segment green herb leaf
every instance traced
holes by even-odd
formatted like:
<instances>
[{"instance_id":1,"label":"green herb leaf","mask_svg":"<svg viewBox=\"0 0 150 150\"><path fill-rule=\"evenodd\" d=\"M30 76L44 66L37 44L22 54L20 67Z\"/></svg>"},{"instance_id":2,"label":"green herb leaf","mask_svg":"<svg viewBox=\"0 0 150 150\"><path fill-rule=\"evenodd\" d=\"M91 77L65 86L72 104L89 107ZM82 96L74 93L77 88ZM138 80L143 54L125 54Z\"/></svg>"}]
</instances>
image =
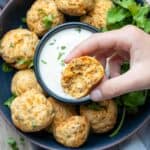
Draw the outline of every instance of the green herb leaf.
<instances>
[{"instance_id":1,"label":"green herb leaf","mask_svg":"<svg viewBox=\"0 0 150 150\"><path fill-rule=\"evenodd\" d=\"M142 29L146 32L150 33L150 27L149 29L150 23L149 15L150 11L150 5L149 5L146 3L145 3L142 5L138 3L134 0L113 0L113 1L115 5L108 11L107 18L107 30L109 30L116 29L128 24L132 24L137 26L138 27Z\"/></svg>"},{"instance_id":2,"label":"green herb leaf","mask_svg":"<svg viewBox=\"0 0 150 150\"><path fill-rule=\"evenodd\" d=\"M12 48L14 48L14 44L12 43L10 43L9 47Z\"/></svg>"},{"instance_id":3,"label":"green herb leaf","mask_svg":"<svg viewBox=\"0 0 150 150\"><path fill-rule=\"evenodd\" d=\"M39 8L38 11L39 15L46 16L46 13L43 9Z\"/></svg>"},{"instance_id":4,"label":"green herb leaf","mask_svg":"<svg viewBox=\"0 0 150 150\"><path fill-rule=\"evenodd\" d=\"M34 65L33 60L31 60L28 65L28 68L33 68Z\"/></svg>"},{"instance_id":5,"label":"green herb leaf","mask_svg":"<svg viewBox=\"0 0 150 150\"><path fill-rule=\"evenodd\" d=\"M13 68L6 63L4 62L2 65L2 71L6 73L8 73L14 70L13 69Z\"/></svg>"},{"instance_id":6,"label":"green herb leaf","mask_svg":"<svg viewBox=\"0 0 150 150\"><path fill-rule=\"evenodd\" d=\"M4 102L4 105L8 107L9 109L13 101L17 96L14 94Z\"/></svg>"},{"instance_id":7,"label":"green herb leaf","mask_svg":"<svg viewBox=\"0 0 150 150\"><path fill-rule=\"evenodd\" d=\"M56 41L56 39L53 39L51 43L50 41L50 45L54 45Z\"/></svg>"},{"instance_id":8,"label":"green herb leaf","mask_svg":"<svg viewBox=\"0 0 150 150\"><path fill-rule=\"evenodd\" d=\"M17 143L14 138L10 137L9 137L7 141L7 142L12 150L19 150Z\"/></svg>"},{"instance_id":9,"label":"green herb leaf","mask_svg":"<svg viewBox=\"0 0 150 150\"><path fill-rule=\"evenodd\" d=\"M81 32L81 28L79 27L74 29L76 30L76 31L80 33Z\"/></svg>"},{"instance_id":10,"label":"green herb leaf","mask_svg":"<svg viewBox=\"0 0 150 150\"><path fill-rule=\"evenodd\" d=\"M117 99L117 102L118 106L123 106L125 107L127 112L131 114L136 114L134 113L138 112L139 107L145 104L147 96L148 91L146 90L142 91L139 91L131 92L121 96ZM121 73L124 73L128 71L130 67L129 62L124 62L122 66L121 67Z\"/></svg>"},{"instance_id":11,"label":"green herb leaf","mask_svg":"<svg viewBox=\"0 0 150 150\"><path fill-rule=\"evenodd\" d=\"M61 46L61 50L62 50L66 49L66 46Z\"/></svg>"},{"instance_id":12,"label":"green herb leaf","mask_svg":"<svg viewBox=\"0 0 150 150\"><path fill-rule=\"evenodd\" d=\"M59 52L58 55L57 60L60 60L61 58L65 53L63 52Z\"/></svg>"},{"instance_id":13,"label":"green herb leaf","mask_svg":"<svg viewBox=\"0 0 150 150\"><path fill-rule=\"evenodd\" d=\"M150 12L150 6L148 5L144 5L146 6L142 6L135 15L136 16L133 16L134 21L135 21L137 26L140 28L141 28L147 32L150 32L150 28L148 27L150 24L150 18L149 20L148 16Z\"/></svg>"},{"instance_id":14,"label":"green herb leaf","mask_svg":"<svg viewBox=\"0 0 150 150\"><path fill-rule=\"evenodd\" d=\"M23 25L19 25L18 29L19 28L22 29L23 27Z\"/></svg>"},{"instance_id":15,"label":"green herb leaf","mask_svg":"<svg viewBox=\"0 0 150 150\"><path fill-rule=\"evenodd\" d=\"M47 64L47 62L46 61L42 59L41 61L43 64Z\"/></svg>"},{"instance_id":16,"label":"green herb leaf","mask_svg":"<svg viewBox=\"0 0 150 150\"><path fill-rule=\"evenodd\" d=\"M124 19L130 17L130 13L126 10L118 6L114 7L112 7L108 12L107 19L107 23L108 25L123 21Z\"/></svg>"},{"instance_id":17,"label":"green herb leaf","mask_svg":"<svg viewBox=\"0 0 150 150\"><path fill-rule=\"evenodd\" d=\"M17 65L22 65L27 63L27 60L21 59L20 58L17 62Z\"/></svg>"},{"instance_id":18,"label":"green herb leaf","mask_svg":"<svg viewBox=\"0 0 150 150\"><path fill-rule=\"evenodd\" d=\"M48 15L50 16L45 16L43 19L43 23L46 29L50 29L52 27L53 19L54 19L53 15Z\"/></svg>"},{"instance_id":19,"label":"green herb leaf","mask_svg":"<svg viewBox=\"0 0 150 150\"><path fill-rule=\"evenodd\" d=\"M21 19L22 23L26 23L26 17L22 17Z\"/></svg>"},{"instance_id":20,"label":"green herb leaf","mask_svg":"<svg viewBox=\"0 0 150 150\"><path fill-rule=\"evenodd\" d=\"M122 74L128 71L130 67L130 66L129 62L124 62L121 66L121 74Z\"/></svg>"},{"instance_id":21,"label":"green herb leaf","mask_svg":"<svg viewBox=\"0 0 150 150\"><path fill-rule=\"evenodd\" d=\"M48 45L54 45L56 43L52 42Z\"/></svg>"},{"instance_id":22,"label":"green herb leaf","mask_svg":"<svg viewBox=\"0 0 150 150\"><path fill-rule=\"evenodd\" d=\"M27 68L32 68L33 66L33 60L28 60L22 59L18 59L17 64L18 65L27 65L29 67Z\"/></svg>"},{"instance_id":23,"label":"green herb leaf","mask_svg":"<svg viewBox=\"0 0 150 150\"><path fill-rule=\"evenodd\" d=\"M121 7L125 9L129 10L132 15L135 15L140 8L140 7L136 1L134 0L116 0L112 1L116 4L117 4Z\"/></svg>"},{"instance_id":24,"label":"green herb leaf","mask_svg":"<svg viewBox=\"0 0 150 150\"><path fill-rule=\"evenodd\" d=\"M20 143L21 145L25 145L25 141L23 137L20 137Z\"/></svg>"},{"instance_id":25,"label":"green herb leaf","mask_svg":"<svg viewBox=\"0 0 150 150\"><path fill-rule=\"evenodd\" d=\"M0 39L0 50L2 47L2 39Z\"/></svg>"},{"instance_id":26,"label":"green herb leaf","mask_svg":"<svg viewBox=\"0 0 150 150\"><path fill-rule=\"evenodd\" d=\"M35 121L32 121L32 127L34 130L37 126Z\"/></svg>"},{"instance_id":27,"label":"green herb leaf","mask_svg":"<svg viewBox=\"0 0 150 150\"><path fill-rule=\"evenodd\" d=\"M121 98L125 106L128 107L132 108L144 105L146 100L147 94L146 93L148 92L144 91L135 91L137 92L133 92L126 94L122 96L121 97Z\"/></svg>"},{"instance_id":28,"label":"green herb leaf","mask_svg":"<svg viewBox=\"0 0 150 150\"><path fill-rule=\"evenodd\" d=\"M92 110L98 111L102 109L106 109L106 106L101 105L100 103L96 103L92 102L93 103L87 104L87 107Z\"/></svg>"},{"instance_id":29,"label":"green herb leaf","mask_svg":"<svg viewBox=\"0 0 150 150\"><path fill-rule=\"evenodd\" d=\"M61 60L61 66L65 66L65 64L64 60Z\"/></svg>"},{"instance_id":30,"label":"green herb leaf","mask_svg":"<svg viewBox=\"0 0 150 150\"><path fill-rule=\"evenodd\" d=\"M117 135L121 129L123 125L125 118L126 113L126 109L124 107L122 115L120 122L118 126L118 127L108 136L112 138L113 137Z\"/></svg>"}]
</instances>

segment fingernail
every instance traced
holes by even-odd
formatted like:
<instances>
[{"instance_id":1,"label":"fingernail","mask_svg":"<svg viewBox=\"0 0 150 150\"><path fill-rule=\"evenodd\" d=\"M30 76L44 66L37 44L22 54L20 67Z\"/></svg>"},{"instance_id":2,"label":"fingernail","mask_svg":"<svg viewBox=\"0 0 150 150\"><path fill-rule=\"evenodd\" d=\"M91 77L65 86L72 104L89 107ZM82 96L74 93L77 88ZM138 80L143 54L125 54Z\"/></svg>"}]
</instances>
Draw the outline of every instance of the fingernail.
<instances>
[{"instance_id":1,"label":"fingernail","mask_svg":"<svg viewBox=\"0 0 150 150\"><path fill-rule=\"evenodd\" d=\"M71 57L70 55L67 55L65 59L65 62L68 63L70 61Z\"/></svg>"},{"instance_id":2,"label":"fingernail","mask_svg":"<svg viewBox=\"0 0 150 150\"><path fill-rule=\"evenodd\" d=\"M90 95L92 100L94 101L98 101L102 100L102 95L101 91L96 89L97 90L92 91Z\"/></svg>"}]
</instances>

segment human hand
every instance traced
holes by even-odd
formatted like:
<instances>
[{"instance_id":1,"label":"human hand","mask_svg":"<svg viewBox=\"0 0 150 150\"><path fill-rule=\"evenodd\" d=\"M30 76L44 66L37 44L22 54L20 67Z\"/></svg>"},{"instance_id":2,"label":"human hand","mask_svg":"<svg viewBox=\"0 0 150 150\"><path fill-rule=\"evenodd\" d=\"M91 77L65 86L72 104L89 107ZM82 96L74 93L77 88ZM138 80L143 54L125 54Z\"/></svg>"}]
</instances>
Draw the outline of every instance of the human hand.
<instances>
[{"instance_id":1,"label":"human hand","mask_svg":"<svg viewBox=\"0 0 150 150\"><path fill-rule=\"evenodd\" d=\"M110 57L109 63L110 67L110 79L104 77L103 81L93 90L91 91L90 95L92 100L97 101L108 99L119 96L126 93L134 91L146 89L150 88L150 36L141 30L131 25L128 25L118 30L102 33L97 33L91 36L90 38L83 42L78 46L69 54L65 60L66 64L74 58L86 55L95 56L95 58L102 62L105 68L107 58ZM125 73L120 76L120 68L122 63L127 60L130 62L130 69Z\"/></svg>"}]
</instances>

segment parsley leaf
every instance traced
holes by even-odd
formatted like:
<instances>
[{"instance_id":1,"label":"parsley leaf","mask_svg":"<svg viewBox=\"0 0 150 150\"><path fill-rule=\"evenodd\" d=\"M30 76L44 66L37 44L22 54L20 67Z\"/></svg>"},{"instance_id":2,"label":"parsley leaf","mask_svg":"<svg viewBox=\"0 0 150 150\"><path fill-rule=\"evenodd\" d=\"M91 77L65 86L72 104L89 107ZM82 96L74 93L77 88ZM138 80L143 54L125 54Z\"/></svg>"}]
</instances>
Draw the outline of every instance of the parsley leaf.
<instances>
[{"instance_id":1,"label":"parsley leaf","mask_svg":"<svg viewBox=\"0 0 150 150\"><path fill-rule=\"evenodd\" d=\"M79 33L81 32L81 28L79 27L74 29Z\"/></svg>"},{"instance_id":2,"label":"parsley leaf","mask_svg":"<svg viewBox=\"0 0 150 150\"><path fill-rule=\"evenodd\" d=\"M32 127L34 130L37 126L35 121L32 121Z\"/></svg>"},{"instance_id":3,"label":"parsley leaf","mask_svg":"<svg viewBox=\"0 0 150 150\"><path fill-rule=\"evenodd\" d=\"M130 66L129 62L124 62L121 66L121 74L122 74L128 71L130 67Z\"/></svg>"},{"instance_id":4,"label":"parsley leaf","mask_svg":"<svg viewBox=\"0 0 150 150\"><path fill-rule=\"evenodd\" d=\"M9 47L12 48L14 48L14 44L12 43L10 43Z\"/></svg>"},{"instance_id":5,"label":"parsley leaf","mask_svg":"<svg viewBox=\"0 0 150 150\"><path fill-rule=\"evenodd\" d=\"M111 138L117 135L121 129L123 125L125 119L126 113L126 109L124 107L122 114L120 122L118 126L113 132L114 133L112 133L108 136L111 137Z\"/></svg>"},{"instance_id":6,"label":"parsley leaf","mask_svg":"<svg viewBox=\"0 0 150 150\"><path fill-rule=\"evenodd\" d=\"M47 64L47 62L46 61L42 59L41 61L43 64Z\"/></svg>"},{"instance_id":7,"label":"parsley leaf","mask_svg":"<svg viewBox=\"0 0 150 150\"><path fill-rule=\"evenodd\" d=\"M118 106L124 106L126 108L127 112L132 113L133 113L137 112L139 107L145 104L147 96L148 91L146 90L142 90L144 91L137 91L128 93L121 96L117 99L117 102ZM125 62L121 67L121 73L124 73L128 71L130 66L129 67L129 63L127 62Z\"/></svg>"},{"instance_id":8,"label":"parsley leaf","mask_svg":"<svg viewBox=\"0 0 150 150\"><path fill-rule=\"evenodd\" d=\"M149 20L148 15L150 12L150 6L148 5L144 5L146 6L142 6L141 9L139 9L135 16L132 16L135 18L133 18L136 23L136 25L140 28L141 28L146 32L150 32L150 25L149 27L150 23L150 18Z\"/></svg>"},{"instance_id":9,"label":"parsley leaf","mask_svg":"<svg viewBox=\"0 0 150 150\"><path fill-rule=\"evenodd\" d=\"M19 150L17 143L14 138L10 137L9 137L7 141L7 142L11 148L13 150Z\"/></svg>"},{"instance_id":10,"label":"parsley leaf","mask_svg":"<svg viewBox=\"0 0 150 150\"><path fill-rule=\"evenodd\" d=\"M108 11L107 18L107 25L106 29L109 30L116 29L128 24L132 24L142 29L146 32L150 33L150 27L149 29L150 23L149 15L150 13L150 5L149 5L146 3L142 4L144 5L138 3L134 0L113 0L114 4L114 6Z\"/></svg>"},{"instance_id":11,"label":"parsley leaf","mask_svg":"<svg viewBox=\"0 0 150 150\"><path fill-rule=\"evenodd\" d=\"M61 46L61 50L62 50L66 49L66 46Z\"/></svg>"},{"instance_id":12,"label":"parsley leaf","mask_svg":"<svg viewBox=\"0 0 150 150\"><path fill-rule=\"evenodd\" d=\"M47 30L48 29L51 28L53 21L54 18L53 15L48 15L50 16L45 16L42 21L43 21L43 24Z\"/></svg>"},{"instance_id":13,"label":"parsley leaf","mask_svg":"<svg viewBox=\"0 0 150 150\"><path fill-rule=\"evenodd\" d=\"M14 94L4 102L4 105L10 108L11 105L13 101L17 96Z\"/></svg>"},{"instance_id":14,"label":"parsley leaf","mask_svg":"<svg viewBox=\"0 0 150 150\"><path fill-rule=\"evenodd\" d=\"M62 59L60 64L62 65L60 66L65 66L65 63L63 59Z\"/></svg>"},{"instance_id":15,"label":"parsley leaf","mask_svg":"<svg viewBox=\"0 0 150 150\"><path fill-rule=\"evenodd\" d=\"M28 60L22 59L18 59L17 64L18 65L27 65L29 67L27 68L32 68L34 64L33 65L33 60Z\"/></svg>"},{"instance_id":16,"label":"parsley leaf","mask_svg":"<svg viewBox=\"0 0 150 150\"><path fill-rule=\"evenodd\" d=\"M13 69L13 68L6 63L4 62L2 65L2 71L6 73L8 73L14 70Z\"/></svg>"},{"instance_id":17,"label":"parsley leaf","mask_svg":"<svg viewBox=\"0 0 150 150\"><path fill-rule=\"evenodd\" d=\"M99 103L91 102L93 103L87 104L87 107L92 110L98 111L102 109L105 109L107 107L103 105L102 105Z\"/></svg>"},{"instance_id":18,"label":"parsley leaf","mask_svg":"<svg viewBox=\"0 0 150 150\"><path fill-rule=\"evenodd\" d=\"M135 15L139 9L140 7L136 2L135 0L115 0L113 1L116 5L117 4L121 7L130 11L132 15Z\"/></svg>"},{"instance_id":19,"label":"parsley leaf","mask_svg":"<svg viewBox=\"0 0 150 150\"><path fill-rule=\"evenodd\" d=\"M112 24L122 21L126 18L128 18L130 15L130 13L126 10L118 6L117 7L113 7L112 9L108 11L107 22L109 25Z\"/></svg>"},{"instance_id":20,"label":"parsley leaf","mask_svg":"<svg viewBox=\"0 0 150 150\"><path fill-rule=\"evenodd\" d=\"M136 91L134 92L133 92L123 95L121 98L123 102L126 107L132 108L144 105L145 103L147 94L146 93L148 92L144 91Z\"/></svg>"},{"instance_id":21,"label":"parsley leaf","mask_svg":"<svg viewBox=\"0 0 150 150\"><path fill-rule=\"evenodd\" d=\"M22 137L20 137L20 143L21 145L25 145L25 139Z\"/></svg>"},{"instance_id":22,"label":"parsley leaf","mask_svg":"<svg viewBox=\"0 0 150 150\"><path fill-rule=\"evenodd\" d=\"M2 47L2 39L0 39L0 50Z\"/></svg>"},{"instance_id":23,"label":"parsley leaf","mask_svg":"<svg viewBox=\"0 0 150 150\"><path fill-rule=\"evenodd\" d=\"M57 60L60 60L65 53L63 52L59 52L58 55Z\"/></svg>"},{"instance_id":24,"label":"parsley leaf","mask_svg":"<svg viewBox=\"0 0 150 150\"><path fill-rule=\"evenodd\" d=\"M26 23L26 17L22 17L21 19L22 23Z\"/></svg>"}]
</instances>

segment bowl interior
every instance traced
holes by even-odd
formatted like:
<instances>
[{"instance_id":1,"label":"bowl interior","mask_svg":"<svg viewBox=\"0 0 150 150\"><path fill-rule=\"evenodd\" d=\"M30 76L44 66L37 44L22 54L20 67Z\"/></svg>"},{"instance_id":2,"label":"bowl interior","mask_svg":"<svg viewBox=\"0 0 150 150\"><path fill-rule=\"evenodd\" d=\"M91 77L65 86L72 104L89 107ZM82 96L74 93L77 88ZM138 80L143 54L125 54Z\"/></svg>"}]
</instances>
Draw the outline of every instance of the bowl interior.
<instances>
[{"instance_id":1,"label":"bowl interior","mask_svg":"<svg viewBox=\"0 0 150 150\"><path fill-rule=\"evenodd\" d=\"M118 135L113 138L109 138L108 134L98 135L94 134L90 135L88 141L81 147L77 149L83 150L90 149L88 150L96 149L94 150L100 149L107 148L118 143L126 138L134 132L145 123L150 115L150 111L149 106L150 106L150 102L148 99L147 102L140 110L139 114L138 114L134 116L127 116L125 120L125 122L122 129L121 130ZM6 32L11 29L19 27L20 25L25 27L26 25L22 24L21 19L21 17L25 17L26 11L29 7L33 1L34 0L12 0L10 4L4 11L2 15L0 17L0 28L2 32L1 36ZM8 99L11 95L10 89L12 76L15 72L15 70L10 73L4 73L1 68L2 68L3 61L0 57L0 84L1 82L0 91L0 109L1 113L5 116L5 118L11 126L15 128L12 122L10 114L10 110L5 106L3 105L6 99ZM72 148L67 148L57 143L54 139L52 135L42 131L43 132L33 133L26 133L18 132L21 134L25 136L31 140L31 141L40 146L45 148L54 149L69 150ZM76 17L71 19L76 21Z\"/></svg>"},{"instance_id":2,"label":"bowl interior","mask_svg":"<svg viewBox=\"0 0 150 150\"><path fill-rule=\"evenodd\" d=\"M40 56L43 49L43 48L49 39L59 32L60 32L66 29L77 28L79 28L87 30L93 33L95 33L99 31L95 28L89 25L83 23L77 22L69 22L58 26L55 28L49 31L40 41L37 47L34 59L34 68L37 79L38 80L40 84L43 88L48 94L48 95L53 97L60 101L68 103L77 104L85 103L86 102L90 101L90 100L89 96L78 99L65 98L61 97L55 93L50 89L47 87L42 77L41 76L39 64L40 60Z\"/></svg>"}]
</instances>

